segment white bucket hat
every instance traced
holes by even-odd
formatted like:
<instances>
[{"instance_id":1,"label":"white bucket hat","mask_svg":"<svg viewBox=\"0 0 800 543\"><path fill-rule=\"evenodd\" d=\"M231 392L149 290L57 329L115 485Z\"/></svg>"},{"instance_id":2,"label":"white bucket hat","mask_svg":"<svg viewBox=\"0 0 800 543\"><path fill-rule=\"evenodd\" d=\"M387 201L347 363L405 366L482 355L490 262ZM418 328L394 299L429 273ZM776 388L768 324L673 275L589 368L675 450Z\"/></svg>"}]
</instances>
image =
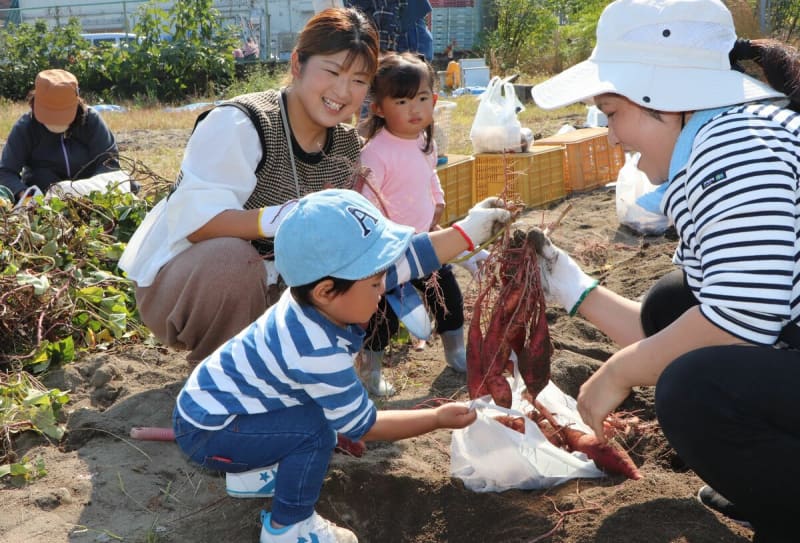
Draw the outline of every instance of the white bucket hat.
<instances>
[{"instance_id":1,"label":"white bucket hat","mask_svg":"<svg viewBox=\"0 0 800 543\"><path fill-rule=\"evenodd\" d=\"M589 58L532 89L533 98L539 107L550 109L561 107L605 93L619 94L644 107L661 111L694 111L759 100L784 97L782 93L751 77L730 68L729 53L736 39L732 15L720 0L616 0L605 8L598 22L596 46Z\"/></svg>"}]
</instances>

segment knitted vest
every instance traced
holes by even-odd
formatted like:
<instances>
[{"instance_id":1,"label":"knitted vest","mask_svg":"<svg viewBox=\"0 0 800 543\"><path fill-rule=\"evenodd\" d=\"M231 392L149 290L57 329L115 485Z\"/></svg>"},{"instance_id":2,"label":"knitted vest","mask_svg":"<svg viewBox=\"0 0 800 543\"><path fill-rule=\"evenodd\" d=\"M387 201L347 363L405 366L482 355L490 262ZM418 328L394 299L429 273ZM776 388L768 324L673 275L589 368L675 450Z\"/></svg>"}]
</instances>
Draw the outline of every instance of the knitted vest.
<instances>
[{"instance_id":1,"label":"knitted vest","mask_svg":"<svg viewBox=\"0 0 800 543\"><path fill-rule=\"evenodd\" d=\"M355 129L341 124L329 129L324 149L318 154L307 154L293 141L295 167L298 179L293 179L292 164L292 151L287 143L279 106L280 92L273 90L239 96L231 100L228 104L246 110L259 135L262 146L262 158L255 171L257 182L254 190L244 205L244 209L253 209L266 206L280 205L286 202L326 188L351 188L359 159L361 147L360 139ZM270 254L272 250L272 240L258 240L253 242L261 254Z\"/></svg>"}]
</instances>

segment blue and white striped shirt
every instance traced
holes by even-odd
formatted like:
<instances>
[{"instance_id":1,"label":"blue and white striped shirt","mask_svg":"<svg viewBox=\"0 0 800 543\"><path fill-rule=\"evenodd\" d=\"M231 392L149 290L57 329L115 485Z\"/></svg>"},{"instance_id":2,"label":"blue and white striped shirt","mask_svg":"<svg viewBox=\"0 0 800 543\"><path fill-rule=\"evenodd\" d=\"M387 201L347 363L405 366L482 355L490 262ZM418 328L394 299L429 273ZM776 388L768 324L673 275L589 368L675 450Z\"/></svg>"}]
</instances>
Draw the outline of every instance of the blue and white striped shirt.
<instances>
[{"instance_id":1,"label":"blue and white striped shirt","mask_svg":"<svg viewBox=\"0 0 800 543\"><path fill-rule=\"evenodd\" d=\"M664 208L674 223L680 238L673 260L684 269L689 287L699 301L702 314L720 328L751 343L762 345L773 345L785 324L800 321L800 211L800 114L768 104L752 104L734 107L713 118L697 132L687 163L674 176L665 194Z\"/></svg>"},{"instance_id":2,"label":"blue and white striped shirt","mask_svg":"<svg viewBox=\"0 0 800 543\"><path fill-rule=\"evenodd\" d=\"M353 366L353 360L362 347L364 331L354 324L343 328L331 322L313 307L298 304L287 289L277 303L235 337L225 343L195 368L178 396L177 409L185 420L201 429L216 430L226 427L236 416L271 412L314 402L322 408L333 429L352 439L359 439L373 426L377 411L362 385ZM441 267L427 233L413 237L405 254L387 272L385 281L387 290L411 279L431 273Z\"/></svg>"}]
</instances>

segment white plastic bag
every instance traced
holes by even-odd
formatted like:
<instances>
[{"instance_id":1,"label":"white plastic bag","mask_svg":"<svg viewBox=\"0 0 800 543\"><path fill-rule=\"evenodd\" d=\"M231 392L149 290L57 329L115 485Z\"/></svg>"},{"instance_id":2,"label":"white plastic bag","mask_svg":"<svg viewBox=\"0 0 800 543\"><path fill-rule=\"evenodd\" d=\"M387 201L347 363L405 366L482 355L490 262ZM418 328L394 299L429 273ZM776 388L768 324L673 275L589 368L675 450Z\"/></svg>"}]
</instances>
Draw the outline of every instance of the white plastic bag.
<instances>
[{"instance_id":1,"label":"white plastic bag","mask_svg":"<svg viewBox=\"0 0 800 543\"><path fill-rule=\"evenodd\" d=\"M480 96L480 100L470 133L474 153L488 153L510 151L519 151L521 146L521 125L517 117L517 112L522 111L524 107L519 100L512 84L505 80L495 76L490 81L484 93Z\"/></svg>"},{"instance_id":2,"label":"white plastic bag","mask_svg":"<svg viewBox=\"0 0 800 543\"><path fill-rule=\"evenodd\" d=\"M645 209L637 204L637 198L648 192L655 191L658 187L650 182L646 174L637 168L639 153L632 155L626 155L626 162L620 170L616 184L616 208L619 222L643 234L656 235L663 233L670 225L668 217L659 213L654 213Z\"/></svg>"},{"instance_id":3,"label":"white plastic bag","mask_svg":"<svg viewBox=\"0 0 800 543\"><path fill-rule=\"evenodd\" d=\"M606 116L597 106L593 105L587 107L587 112L586 119L584 123L584 127L608 127L608 120Z\"/></svg>"},{"instance_id":4,"label":"white plastic bag","mask_svg":"<svg viewBox=\"0 0 800 543\"><path fill-rule=\"evenodd\" d=\"M512 381L512 409L506 409L495 405L488 396L472 401L479 414L477 420L468 427L453 432L451 442L451 475L462 480L467 488L477 492L499 492L511 489L540 489L552 487L574 478L594 478L605 476L583 453L570 453L551 444L536 424L524 415L533 407L522 398L523 382L518 376ZM575 400L562 392L554 383L549 382L536 399L552 412L560 424L568 424L587 433L593 433L581 420L577 412ZM525 420L525 433L521 434L503 425L493 418L499 415L523 416Z\"/></svg>"},{"instance_id":5,"label":"white plastic bag","mask_svg":"<svg viewBox=\"0 0 800 543\"><path fill-rule=\"evenodd\" d=\"M80 196L85 196L94 191L107 192L115 189L123 193L131 192L130 178L129 174L121 170L117 170L96 175L86 179L61 181L53 184L49 187L45 198L48 199L53 196L62 197L69 195Z\"/></svg>"}]
</instances>

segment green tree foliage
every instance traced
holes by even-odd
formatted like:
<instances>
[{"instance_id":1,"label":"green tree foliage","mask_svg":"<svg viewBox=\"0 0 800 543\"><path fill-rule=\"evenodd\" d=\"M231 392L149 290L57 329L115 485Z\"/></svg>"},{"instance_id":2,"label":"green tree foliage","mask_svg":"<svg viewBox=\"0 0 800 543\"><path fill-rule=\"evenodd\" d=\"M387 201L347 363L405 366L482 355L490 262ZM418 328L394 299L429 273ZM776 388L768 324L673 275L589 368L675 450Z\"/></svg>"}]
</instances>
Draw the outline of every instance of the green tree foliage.
<instances>
[{"instance_id":1,"label":"green tree foliage","mask_svg":"<svg viewBox=\"0 0 800 543\"><path fill-rule=\"evenodd\" d=\"M496 29L488 34L486 38L486 44L500 63L499 69L509 68L518 66L522 58L530 57L534 51L541 52L543 41L538 38L551 34L557 25L557 16L542 0L497 0L490 11L491 17L496 23Z\"/></svg>"},{"instance_id":2,"label":"green tree foliage","mask_svg":"<svg viewBox=\"0 0 800 543\"><path fill-rule=\"evenodd\" d=\"M81 27L78 19L71 19L68 24L59 28L48 28L45 22L41 21L8 26L0 32L0 95L13 100L23 100L32 88L36 74L40 71L49 68L61 68L73 71L76 51L88 47L88 42L80 37Z\"/></svg>"},{"instance_id":3,"label":"green tree foliage","mask_svg":"<svg viewBox=\"0 0 800 543\"><path fill-rule=\"evenodd\" d=\"M231 53L237 42L236 29L223 27L220 13L212 7L212 0L181 0L165 11L154 0L140 7L134 32L140 37L140 41L117 47L106 46L90 47L89 42L81 37L81 22L74 17L64 26L49 29L44 21L7 26L0 30L0 96L13 100L23 100L32 87L36 73L47 68L62 68L73 72L80 82L83 95L103 100L141 98L151 101L177 101L187 97L218 95L234 81L234 60Z\"/></svg>"},{"instance_id":4,"label":"green tree foliage","mask_svg":"<svg viewBox=\"0 0 800 543\"><path fill-rule=\"evenodd\" d=\"M234 76L234 61L231 53L237 42L236 30L222 26L220 12L212 7L212 0L183 0L174 4L166 13L152 2L142 7L134 31L142 40L135 55L131 55L124 74L120 74L120 78L126 81L133 93L161 100L173 100L190 95L215 95L232 83Z\"/></svg>"},{"instance_id":5,"label":"green tree foliage","mask_svg":"<svg viewBox=\"0 0 800 543\"><path fill-rule=\"evenodd\" d=\"M768 28L772 36L785 42L797 44L800 42L800 3L796 0L773 0L766 2L767 10L766 16Z\"/></svg>"},{"instance_id":6,"label":"green tree foliage","mask_svg":"<svg viewBox=\"0 0 800 543\"><path fill-rule=\"evenodd\" d=\"M493 67L504 72L512 70L530 74L558 71L587 57L594 45L596 24L602 10L611 0L495 0L490 9L491 30L485 33L484 44L490 51L490 55L498 65Z\"/></svg>"},{"instance_id":7,"label":"green tree foliage","mask_svg":"<svg viewBox=\"0 0 800 543\"><path fill-rule=\"evenodd\" d=\"M533 75L540 73L549 74L560 71L588 57L595 44L597 22L603 10L612 0L495 0L489 3L487 23L482 42L496 71L505 73L513 71ZM758 24L763 12L766 35L794 45L800 43L800 3L796 0L724 0L733 15L737 30L742 36L750 38L759 37Z\"/></svg>"},{"instance_id":8,"label":"green tree foliage","mask_svg":"<svg viewBox=\"0 0 800 543\"><path fill-rule=\"evenodd\" d=\"M599 18L605 7L609 4L611 0L583 0L579 2L571 1L563 2L566 24L561 28L559 38L553 41L561 46L556 52L557 63L556 69L560 70L583 60L589 56L596 42L596 29Z\"/></svg>"}]
</instances>

